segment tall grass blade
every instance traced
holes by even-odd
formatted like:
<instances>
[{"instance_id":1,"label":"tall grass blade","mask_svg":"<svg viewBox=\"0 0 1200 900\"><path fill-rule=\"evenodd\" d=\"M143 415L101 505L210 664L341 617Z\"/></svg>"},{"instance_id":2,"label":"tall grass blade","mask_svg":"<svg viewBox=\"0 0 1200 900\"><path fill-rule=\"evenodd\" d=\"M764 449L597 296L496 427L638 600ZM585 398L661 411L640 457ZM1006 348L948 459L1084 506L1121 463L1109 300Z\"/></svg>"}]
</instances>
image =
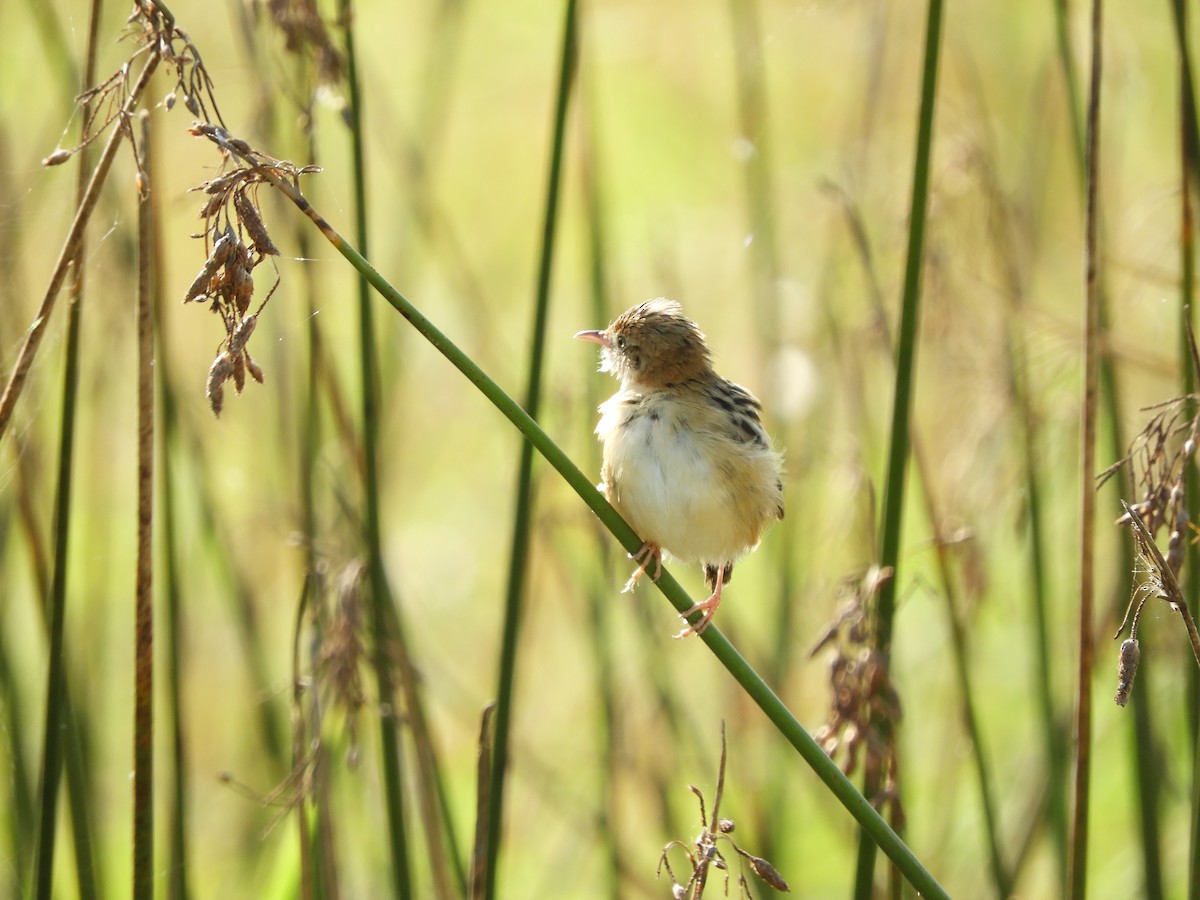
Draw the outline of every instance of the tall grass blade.
<instances>
[{"instance_id":1,"label":"tall grass blade","mask_svg":"<svg viewBox=\"0 0 1200 900\"><path fill-rule=\"evenodd\" d=\"M1195 255L1195 224L1193 208L1195 193L1200 184L1200 127L1197 120L1196 99L1187 32L1187 8L1183 0L1170 0L1179 62L1180 96L1180 193L1181 215L1179 240L1180 246L1180 394L1187 397L1194 392L1197 373L1193 364L1189 337L1194 301ZM1200 674L1189 666L1187 702L1193 749L1193 762L1189 848L1188 888L1190 897L1200 896ZM1193 478L1186 479L1186 508L1193 522L1200 516L1200 496ZM1192 576L1183 585L1189 605L1195 610L1200 594L1200 578ZM1200 547L1190 540L1187 544L1187 571L1195 573L1200 565ZM1191 417L1195 410L1188 408L1183 414Z\"/></svg>"},{"instance_id":2,"label":"tall grass blade","mask_svg":"<svg viewBox=\"0 0 1200 900\"><path fill-rule=\"evenodd\" d=\"M1092 482L1095 465L1095 448L1099 377L1100 299L1098 276L1099 211L1098 206L1100 100L1102 61L1102 0L1093 0L1090 36L1091 57L1086 137L1086 211L1084 349L1084 391L1081 426L1080 519L1080 571L1078 677L1075 732L1076 738L1074 788L1070 862L1068 870L1068 896L1076 900L1086 897L1091 761L1091 685L1093 665L1094 555L1095 495Z\"/></svg>"},{"instance_id":3,"label":"tall grass blade","mask_svg":"<svg viewBox=\"0 0 1200 900\"><path fill-rule=\"evenodd\" d=\"M384 799L389 827L388 836L393 892L400 897L409 896L412 890L400 762L399 721L393 714L395 688L387 644L389 614L387 607L392 601L383 565L380 531L378 466L378 434L377 367L374 329L369 287L363 279L358 280L360 382L364 464L365 542L368 565L372 611L373 656L380 712L381 759L384 771ZM339 10L344 32L347 97L355 204L355 232L360 246L368 247L364 137L362 129L362 101L353 27L354 18L350 0L339 0Z\"/></svg>"},{"instance_id":4,"label":"tall grass blade","mask_svg":"<svg viewBox=\"0 0 1200 900\"><path fill-rule=\"evenodd\" d=\"M154 766L153 665L154 656L153 583L154 416L153 289L153 211L148 156L151 151L150 113L141 111L138 171L138 276L136 309L137 345L137 552L136 567L134 733L133 774L133 895L136 900L153 900L155 879L154 860Z\"/></svg>"},{"instance_id":5,"label":"tall grass blade","mask_svg":"<svg viewBox=\"0 0 1200 900\"><path fill-rule=\"evenodd\" d=\"M86 720L71 709L66 670L65 626L75 429L80 371L81 317L85 291L84 261L86 252L86 234L81 228L77 241L70 285L62 407L62 419L54 518L54 562L48 607L49 613L50 657L48 671L39 822L32 896L39 898L51 896L58 794L64 752L62 741L66 740L67 770L80 897L88 900L98 895L98 873L92 851L92 818L86 771L82 763L82 742L77 728ZM102 6L98 0L90 5L87 48L83 76L85 85L91 85L95 77L98 23ZM82 209L88 192L88 152L79 155L76 191L77 209ZM85 121L91 106L86 102L82 106ZM77 75L73 66L64 65L71 75Z\"/></svg>"},{"instance_id":6,"label":"tall grass blade","mask_svg":"<svg viewBox=\"0 0 1200 900\"><path fill-rule=\"evenodd\" d=\"M515 505L512 542L500 653L489 791L485 889L485 897L495 898L500 852L500 845L517 654L530 539L533 527L533 446L522 441ZM566 0L556 98L553 116L553 132L537 281L525 403L525 410L531 418L537 419L541 390L541 377L557 221L567 115L577 59L577 0Z\"/></svg>"},{"instance_id":7,"label":"tall grass blade","mask_svg":"<svg viewBox=\"0 0 1200 900\"><path fill-rule=\"evenodd\" d=\"M878 595L875 630L876 645L885 661L890 658L895 607L895 586L897 582L906 471L910 448L909 434L912 386L915 374L921 279L924 257L924 238L929 189L929 173L941 38L942 0L931 0L928 4L917 136L912 185L905 277L897 344L897 371L881 526L880 565L893 571L893 577L884 580ZM855 896L864 900L871 895L876 845L865 829L860 834L856 879ZM877 792L879 785L864 783L864 794L869 797Z\"/></svg>"},{"instance_id":8,"label":"tall grass blade","mask_svg":"<svg viewBox=\"0 0 1200 900\"><path fill-rule=\"evenodd\" d=\"M155 385L159 401L158 479L160 498L162 598L164 615L162 632L165 640L166 704L171 751L170 778L170 806L168 812L168 896L173 900L186 900L190 896L189 877L189 809L187 747L183 682L184 586L181 572L178 528L180 524L174 451L180 446L179 414L172 360L166 333L166 274L163 258L162 191L152 191L150 200L154 207L152 244L154 289ZM159 183L159 128L150 135L155 144L145 163L152 185Z\"/></svg>"}]
</instances>

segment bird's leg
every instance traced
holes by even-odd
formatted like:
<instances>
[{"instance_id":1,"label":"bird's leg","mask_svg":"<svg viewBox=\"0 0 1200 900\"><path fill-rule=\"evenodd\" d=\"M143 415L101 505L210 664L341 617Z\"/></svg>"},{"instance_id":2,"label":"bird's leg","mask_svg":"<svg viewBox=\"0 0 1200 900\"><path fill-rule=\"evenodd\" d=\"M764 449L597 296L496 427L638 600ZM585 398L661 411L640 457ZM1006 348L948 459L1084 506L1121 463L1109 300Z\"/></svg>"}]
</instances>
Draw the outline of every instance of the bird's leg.
<instances>
[{"instance_id":1,"label":"bird's leg","mask_svg":"<svg viewBox=\"0 0 1200 900\"><path fill-rule=\"evenodd\" d=\"M693 625L689 625L674 636L675 639L681 639L694 634L699 635L708 627L720 603L722 591L724 585L726 569L723 565L716 568L716 577L715 588L711 596L704 600L696 603L680 616L686 621L688 617L697 612L703 612L702 618Z\"/></svg>"},{"instance_id":2,"label":"bird's leg","mask_svg":"<svg viewBox=\"0 0 1200 900\"><path fill-rule=\"evenodd\" d=\"M629 554L629 558L640 563L638 568L629 579L623 589L623 593L633 591L637 581L646 570L652 559L655 565L654 572L651 577L655 583L660 578L662 570L662 549L657 545L647 541L642 546L636 554Z\"/></svg>"}]
</instances>

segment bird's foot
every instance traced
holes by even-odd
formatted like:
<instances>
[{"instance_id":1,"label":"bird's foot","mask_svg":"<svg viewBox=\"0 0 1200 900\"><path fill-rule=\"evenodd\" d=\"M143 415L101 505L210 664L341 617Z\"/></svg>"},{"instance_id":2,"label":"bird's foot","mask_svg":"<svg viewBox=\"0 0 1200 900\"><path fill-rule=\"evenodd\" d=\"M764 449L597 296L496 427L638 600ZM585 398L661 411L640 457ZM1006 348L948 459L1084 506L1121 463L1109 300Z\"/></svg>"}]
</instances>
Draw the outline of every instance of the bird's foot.
<instances>
[{"instance_id":1,"label":"bird's foot","mask_svg":"<svg viewBox=\"0 0 1200 900\"><path fill-rule=\"evenodd\" d=\"M623 589L623 593L632 592L638 580L647 569L652 559L654 563L654 570L650 580L657 582L662 572L662 549L657 545L647 541L642 546L637 553L628 555L629 558L641 564L628 580Z\"/></svg>"},{"instance_id":2,"label":"bird's foot","mask_svg":"<svg viewBox=\"0 0 1200 900\"><path fill-rule=\"evenodd\" d=\"M686 622L689 617L698 612L703 612L702 618L693 624L688 624L686 628L674 635L675 640L682 639L694 634L698 635L704 632L711 622L720 603L721 597L721 584L715 592L708 598L695 604L680 616Z\"/></svg>"}]
</instances>

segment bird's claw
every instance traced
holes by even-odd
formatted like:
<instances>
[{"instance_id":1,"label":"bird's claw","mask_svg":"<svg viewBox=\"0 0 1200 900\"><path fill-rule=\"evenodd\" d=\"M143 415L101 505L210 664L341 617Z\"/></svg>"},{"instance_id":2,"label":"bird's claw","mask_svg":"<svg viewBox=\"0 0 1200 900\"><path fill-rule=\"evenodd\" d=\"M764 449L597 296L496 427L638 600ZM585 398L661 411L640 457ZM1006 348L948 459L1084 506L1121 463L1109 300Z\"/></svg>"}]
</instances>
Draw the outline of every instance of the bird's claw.
<instances>
[{"instance_id":1,"label":"bird's claw","mask_svg":"<svg viewBox=\"0 0 1200 900\"><path fill-rule=\"evenodd\" d=\"M679 616L687 623L687 618L695 613L703 611L703 617L694 624L690 624L672 637L677 640L693 635L700 635L708 628L715 614L719 601L719 597L711 597L695 604Z\"/></svg>"},{"instance_id":2,"label":"bird's claw","mask_svg":"<svg viewBox=\"0 0 1200 900\"><path fill-rule=\"evenodd\" d=\"M662 565L661 561L662 551L660 547L650 542L645 542L637 553L628 554L629 559L639 562L640 564L625 585L622 592L627 593L633 590L639 578L646 572L652 559L655 565L651 580L657 582L661 576L662 570Z\"/></svg>"}]
</instances>

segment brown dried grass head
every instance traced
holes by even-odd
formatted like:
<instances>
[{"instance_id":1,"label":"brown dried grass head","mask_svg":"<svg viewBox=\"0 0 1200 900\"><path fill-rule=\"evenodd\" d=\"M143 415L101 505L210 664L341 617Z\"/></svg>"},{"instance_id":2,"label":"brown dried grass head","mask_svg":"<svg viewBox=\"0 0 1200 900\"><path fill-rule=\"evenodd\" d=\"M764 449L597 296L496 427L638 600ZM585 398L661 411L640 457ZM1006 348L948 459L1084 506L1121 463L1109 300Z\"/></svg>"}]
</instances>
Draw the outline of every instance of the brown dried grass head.
<instances>
[{"instance_id":1,"label":"brown dried grass head","mask_svg":"<svg viewBox=\"0 0 1200 900\"><path fill-rule=\"evenodd\" d=\"M207 138L220 149L225 171L193 189L208 196L198 213L205 226L199 237L205 240L206 261L186 291L183 302L207 302L223 323L225 334L209 371L205 392L215 416L223 409L224 385L232 379L237 394L243 391L247 375L262 384L263 371L248 353L247 344L257 324L259 315L281 282L276 269L274 283L252 314L250 308L255 288L254 270L267 258L280 255L263 219L259 203L259 187L283 181L296 182L301 175L321 171L315 166L298 167L255 150L247 142L233 136L219 125L196 121L189 133Z\"/></svg>"},{"instance_id":2,"label":"brown dried grass head","mask_svg":"<svg viewBox=\"0 0 1200 900\"><path fill-rule=\"evenodd\" d=\"M813 737L831 757L838 761L847 777L861 768L865 771L867 783L880 786L874 796L868 798L878 811L890 805L893 821L904 821L898 793L898 757L895 737L902 715L899 695L891 681L887 663L875 646L871 625L872 600L885 580L893 577L890 569L873 566L864 573L848 577L843 582L839 593L846 598L837 616L809 653L814 656L825 648L834 649L830 665L831 703L827 720Z\"/></svg>"}]
</instances>

